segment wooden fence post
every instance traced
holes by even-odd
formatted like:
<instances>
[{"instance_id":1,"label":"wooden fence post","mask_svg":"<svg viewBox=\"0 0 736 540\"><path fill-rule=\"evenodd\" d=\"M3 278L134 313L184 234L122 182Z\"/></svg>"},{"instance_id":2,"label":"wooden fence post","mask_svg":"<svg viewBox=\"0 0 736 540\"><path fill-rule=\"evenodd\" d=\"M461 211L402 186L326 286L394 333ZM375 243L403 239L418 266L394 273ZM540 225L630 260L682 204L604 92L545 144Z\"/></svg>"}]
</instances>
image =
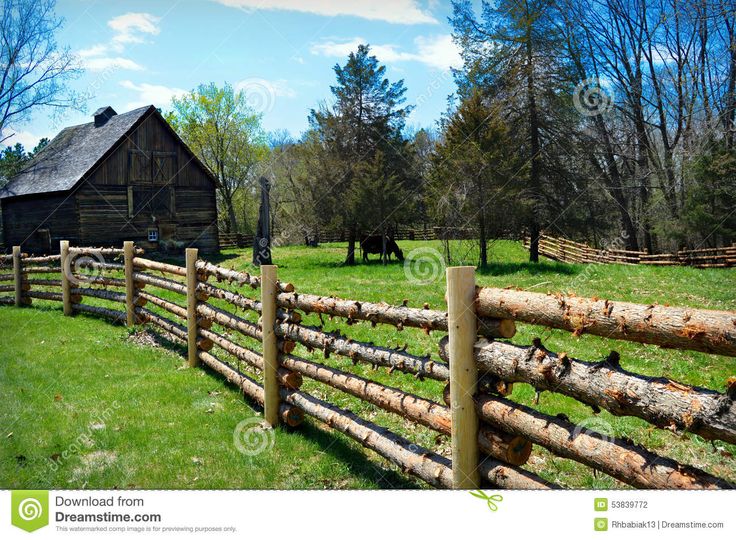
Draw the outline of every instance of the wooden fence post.
<instances>
[{"instance_id":1,"label":"wooden fence post","mask_svg":"<svg viewBox=\"0 0 736 540\"><path fill-rule=\"evenodd\" d=\"M199 361L197 347L198 332L197 323L197 290L198 279L196 267L196 263L198 256L198 248L186 248L186 276L187 298L187 319L188 337L187 341L188 355L188 363L190 367L196 367Z\"/></svg>"},{"instance_id":2,"label":"wooden fence post","mask_svg":"<svg viewBox=\"0 0 736 540\"><path fill-rule=\"evenodd\" d=\"M263 371L264 381L264 418L273 428L279 424L279 410L280 400L278 380L278 352L275 331L276 315L277 265L261 265L261 291L262 313L261 318L264 367Z\"/></svg>"},{"instance_id":3,"label":"wooden fence post","mask_svg":"<svg viewBox=\"0 0 736 540\"><path fill-rule=\"evenodd\" d=\"M69 279L69 275L72 271L71 265L69 260L69 241L63 239L60 243L60 257L61 279L62 292L63 310L64 316L72 316L71 291L71 284Z\"/></svg>"},{"instance_id":4,"label":"wooden fence post","mask_svg":"<svg viewBox=\"0 0 736 540\"><path fill-rule=\"evenodd\" d=\"M21 307L23 301L22 294L23 282L22 263L21 246L13 246L12 251L14 282L15 304L16 307Z\"/></svg>"},{"instance_id":5,"label":"wooden fence post","mask_svg":"<svg viewBox=\"0 0 736 540\"><path fill-rule=\"evenodd\" d=\"M128 327L133 327L135 323L135 308L134 303L136 294L133 277L134 269L133 261L134 253L134 243L131 241L124 241L124 264L125 286L126 314L126 323Z\"/></svg>"},{"instance_id":6,"label":"wooden fence post","mask_svg":"<svg viewBox=\"0 0 736 540\"><path fill-rule=\"evenodd\" d=\"M474 489L480 487L478 435L479 423L475 408L474 398L477 388L477 371L473 354L474 344L477 338L477 325L475 309L475 267L451 267L446 269L447 283L448 323L450 370L452 458L453 489Z\"/></svg>"}]
</instances>

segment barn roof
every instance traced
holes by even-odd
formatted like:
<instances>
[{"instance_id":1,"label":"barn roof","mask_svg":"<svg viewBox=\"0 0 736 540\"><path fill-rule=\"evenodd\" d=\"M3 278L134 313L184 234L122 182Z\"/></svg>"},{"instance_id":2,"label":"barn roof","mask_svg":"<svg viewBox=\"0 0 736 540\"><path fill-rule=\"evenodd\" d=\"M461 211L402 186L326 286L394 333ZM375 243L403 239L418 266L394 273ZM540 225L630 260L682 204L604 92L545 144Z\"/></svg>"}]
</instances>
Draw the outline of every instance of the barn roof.
<instances>
[{"instance_id":1,"label":"barn roof","mask_svg":"<svg viewBox=\"0 0 736 540\"><path fill-rule=\"evenodd\" d=\"M62 130L44 149L40 151L22 171L13 177L0 194L0 198L70 190L113 149L137 124L151 110L156 111L155 107L151 105L120 114L115 114L110 107L100 109L97 114L108 108L114 115L105 121L103 125L96 126L94 122L68 127Z\"/></svg>"}]
</instances>

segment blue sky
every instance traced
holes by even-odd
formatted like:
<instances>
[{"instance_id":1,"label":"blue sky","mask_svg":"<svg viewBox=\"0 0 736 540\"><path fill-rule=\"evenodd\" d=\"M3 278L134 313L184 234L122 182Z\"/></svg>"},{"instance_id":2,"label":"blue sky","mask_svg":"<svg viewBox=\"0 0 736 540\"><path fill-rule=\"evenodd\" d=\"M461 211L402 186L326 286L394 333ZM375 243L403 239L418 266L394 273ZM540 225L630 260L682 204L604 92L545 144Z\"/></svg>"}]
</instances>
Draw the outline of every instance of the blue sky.
<instances>
[{"instance_id":1,"label":"blue sky","mask_svg":"<svg viewBox=\"0 0 736 540\"><path fill-rule=\"evenodd\" d=\"M12 126L16 135L9 143L18 141L31 148L41 136L53 136L64 126L91 121L90 114L101 105L112 105L119 113L149 103L166 109L171 98L203 82L230 83L244 90L252 106L261 112L266 130L287 129L296 137L306 128L308 111L330 95L329 87L334 81L333 66L364 41L370 44L379 60L386 64L389 80L405 79L408 102L416 106L408 125L431 127L446 107L446 98L455 88L448 68L460 62L457 50L450 38L449 1L387 0L372 3L365 0L164 0L151 1L58 0L57 11L66 21L58 37L59 44L69 46L85 67L85 72L72 86L88 98L85 112L69 112L59 120L51 120L41 111L26 125Z\"/></svg>"}]
</instances>

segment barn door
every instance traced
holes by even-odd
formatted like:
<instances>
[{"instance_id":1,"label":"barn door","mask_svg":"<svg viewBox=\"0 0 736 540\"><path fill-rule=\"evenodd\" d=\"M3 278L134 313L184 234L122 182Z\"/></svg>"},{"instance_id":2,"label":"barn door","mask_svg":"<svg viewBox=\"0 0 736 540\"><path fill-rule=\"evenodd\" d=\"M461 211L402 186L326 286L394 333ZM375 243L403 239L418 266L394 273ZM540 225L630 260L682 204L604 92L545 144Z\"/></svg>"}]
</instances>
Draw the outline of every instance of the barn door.
<instances>
[{"instance_id":1,"label":"barn door","mask_svg":"<svg viewBox=\"0 0 736 540\"><path fill-rule=\"evenodd\" d=\"M129 207L135 215L142 214L150 216L154 216L158 219L168 220L173 218L175 213L175 192L174 187L177 171L176 152L149 152L141 150L130 150L129 155L129 186L133 187L128 192L133 201L129 201Z\"/></svg>"},{"instance_id":2,"label":"barn door","mask_svg":"<svg viewBox=\"0 0 736 540\"><path fill-rule=\"evenodd\" d=\"M168 218L173 219L175 214L175 189L177 170L177 156L175 152L164 152L154 151L151 158L153 194L152 199L152 209L155 215L164 219Z\"/></svg>"}]
</instances>

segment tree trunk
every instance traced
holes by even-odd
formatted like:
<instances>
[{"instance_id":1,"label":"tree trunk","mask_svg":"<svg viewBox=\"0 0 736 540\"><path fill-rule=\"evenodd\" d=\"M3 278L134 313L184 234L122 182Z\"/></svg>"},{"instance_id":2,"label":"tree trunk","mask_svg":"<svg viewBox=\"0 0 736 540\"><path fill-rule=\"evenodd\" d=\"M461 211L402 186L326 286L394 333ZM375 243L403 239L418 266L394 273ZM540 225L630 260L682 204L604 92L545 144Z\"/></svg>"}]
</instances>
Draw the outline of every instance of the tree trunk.
<instances>
[{"instance_id":1,"label":"tree trunk","mask_svg":"<svg viewBox=\"0 0 736 540\"><path fill-rule=\"evenodd\" d=\"M539 124L535 92L534 60L533 56L534 52L532 40L532 19L526 21L527 27L526 45L527 61L527 97L529 113L530 151L530 188L532 195L532 205L529 224L531 240L530 245L530 262L537 263L539 259L539 238L540 234L539 215L540 207L539 203L541 182L540 181L540 147Z\"/></svg>"},{"instance_id":2,"label":"tree trunk","mask_svg":"<svg viewBox=\"0 0 736 540\"><path fill-rule=\"evenodd\" d=\"M363 320L376 324L381 323L395 325L400 331L405 327L421 328L425 330L447 331L447 313L436 310L414 308L341 299L337 298L295 293L279 293L276 300L279 307L290 310L299 310L308 313L317 313L346 318L350 321ZM510 319L502 320L480 317L478 321L478 333L487 337L513 337L516 331L515 324Z\"/></svg>"},{"instance_id":3,"label":"tree trunk","mask_svg":"<svg viewBox=\"0 0 736 540\"><path fill-rule=\"evenodd\" d=\"M348 241L346 260L345 258L344 264L350 266L355 265L355 248L357 232L357 225L352 222L349 228Z\"/></svg>"}]
</instances>

